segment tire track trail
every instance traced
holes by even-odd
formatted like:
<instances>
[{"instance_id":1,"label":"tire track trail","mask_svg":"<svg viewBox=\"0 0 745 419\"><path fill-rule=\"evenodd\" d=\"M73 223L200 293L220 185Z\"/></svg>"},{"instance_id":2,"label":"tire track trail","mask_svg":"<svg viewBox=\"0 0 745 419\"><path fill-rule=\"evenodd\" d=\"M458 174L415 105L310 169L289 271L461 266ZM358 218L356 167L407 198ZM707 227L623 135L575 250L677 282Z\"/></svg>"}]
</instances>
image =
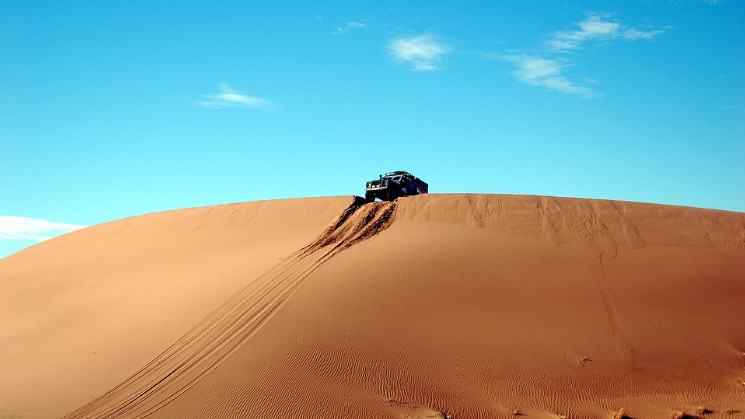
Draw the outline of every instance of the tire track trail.
<instances>
[{"instance_id":1,"label":"tire track trail","mask_svg":"<svg viewBox=\"0 0 745 419\"><path fill-rule=\"evenodd\" d=\"M382 202L368 203L356 196L353 202L316 240L281 261L221 306L180 339L126 380L111 390L65 417L66 418L146 417L178 397L215 369L258 331L292 296L322 264L340 252L377 234L389 227L393 221L396 206L395 202Z\"/></svg>"}]
</instances>

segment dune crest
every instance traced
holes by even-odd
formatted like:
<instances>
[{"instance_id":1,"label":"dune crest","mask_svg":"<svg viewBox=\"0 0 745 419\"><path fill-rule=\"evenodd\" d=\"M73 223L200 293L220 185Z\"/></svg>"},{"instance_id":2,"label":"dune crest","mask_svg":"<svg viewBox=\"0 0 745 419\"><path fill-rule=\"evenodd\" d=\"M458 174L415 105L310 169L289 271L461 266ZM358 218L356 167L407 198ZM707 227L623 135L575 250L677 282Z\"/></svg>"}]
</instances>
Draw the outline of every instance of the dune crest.
<instances>
[{"instance_id":1,"label":"dune crest","mask_svg":"<svg viewBox=\"0 0 745 419\"><path fill-rule=\"evenodd\" d=\"M414 221L456 223L474 227L496 229L512 233L543 237L553 243L560 244L570 242L613 257L619 244L638 248L645 246L670 245L709 247L739 253L745 251L745 231L742 213L686 207L618 201L517 195L499 199L494 195L449 194L430 199L405 200L398 212L398 219Z\"/></svg>"},{"instance_id":2,"label":"dune crest","mask_svg":"<svg viewBox=\"0 0 745 419\"><path fill-rule=\"evenodd\" d=\"M87 233L84 230L54 243L55 251L32 251L0 262L0 280L10 285L9 300L28 294L47 301L69 301L69 295L106 296L90 279L83 257L67 266L77 279L62 289L38 273L56 272L58 261L70 252L80 252L82 232L104 247L97 254L120 296L133 301L148 300L137 287L138 270L122 275L113 243L127 236L127 247L153 243L162 251L151 257L132 258L160 276L147 276L154 283L165 282L171 286L185 280L206 298L179 299L167 292L154 296L177 313L186 313L197 302L203 315L169 323L180 325L157 344L151 341L162 329L143 331L154 320L132 317L126 310L108 313L112 335L100 336L90 327L72 327L66 332L84 341L106 345L112 356L124 356L135 344L161 350L114 382L96 379L103 374L82 345L71 345L56 360L80 359L81 374L67 380L70 385L84 385L89 398L73 406L64 401L65 390L46 384L34 393L51 401L46 411L23 410L24 399L18 390L6 401L0 400L0 414L51 417L72 411L67 417L405 417L504 418L731 417L745 411L745 334L738 319L745 318L745 213L613 201L507 195L423 195L370 205L353 198L289 200L237 207L215 207L125 220ZM30 328L18 319L44 319L43 310L15 306L0 330L38 330L36 334L13 332L0 335L3 345L44 345L44 331L59 336L53 323ZM16 355L13 377L50 378L29 362L34 358ZM197 281L207 272L213 272L216 281ZM20 283L45 283L44 287L29 288ZM8 356L0 358L0 366L9 366Z\"/></svg>"}]
</instances>

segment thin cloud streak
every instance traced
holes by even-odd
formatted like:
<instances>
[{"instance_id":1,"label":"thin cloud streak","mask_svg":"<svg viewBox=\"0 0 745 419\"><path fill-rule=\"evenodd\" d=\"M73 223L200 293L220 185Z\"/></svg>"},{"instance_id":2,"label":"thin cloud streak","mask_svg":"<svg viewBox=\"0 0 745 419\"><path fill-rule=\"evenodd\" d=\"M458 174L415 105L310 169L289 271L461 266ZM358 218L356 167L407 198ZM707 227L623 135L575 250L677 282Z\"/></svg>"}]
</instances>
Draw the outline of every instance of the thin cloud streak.
<instances>
[{"instance_id":1,"label":"thin cloud streak","mask_svg":"<svg viewBox=\"0 0 745 419\"><path fill-rule=\"evenodd\" d=\"M567 54L579 51L590 41L607 41L615 39L620 39L628 41L650 40L666 31L661 29L653 30L642 30L625 26L617 22L610 21L611 14L589 13L585 19L577 24L578 30L556 32L551 34L538 51L528 54L516 54L499 57L510 62L517 67L513 74L520 82L533 86L540 86L547 89L588 98L600 96L590 88L571 81L564 74L567 67L571 65L570 61L558 58Z\"/></svg>"},{"instance_id":2,"label":"thin cloud streak","mask_svg":"<svg viewBox=\"0 0 745 419\"><path fill-rule=\"evenodd\" d=\"M82 225L52 222L47 220L13 216L0 216L0 240L31 240L39 242L73 231L87 227Z\"/></svg>"},{"instance_id":3,"label":"thin cloud streak","mask_svg":"<svg viewBox=\"0 0 745 419\"><path fill-rule=\"evenodd\" d=\"M518 80L526 84L533 86L541 86L553 90L568 94L578 95L586 98L590 98L598 96L592 90L584 86L578 85L568 80L563 74L566 65L557 59L551 59L533 56L522 55L518 56L509 56L501 57L505 60L511 62L518 67L513 73Z\"/></svg>"},{"instance_id":4,"label":"thin cloud streak","mask_svg":"<svg viewBox=\"0 0 745 419\"><path fill-rule=\"evenodd\" d=\"M624 39L633 41L639 39L650 40L656 36L664 33L664 30L643 31L631 28L633 29L628 29L624 31L623 36Z\"/></svg>"},{"instance_id":5,"label":"thin cloud streak","mask_svg":"<svg viewBox=\"0 0 745 419\"><path fill-rule=\"evenodd\" d=\"M570 31L561 31L554 34L546 43L548 49L556 51L569 51L581 48L582 44L593 39L609 39L617 37L621 28L620 24L615 22L603 21L603 17L609 17L609 15L590 14L588 18L578 24L580 30Z\"/></svg>"},{"instance_id":6,"label":"thin cloud streak","mask_svg":"<svg viewBox=\"0 0 745 419\"><path fill-rule=\"evenodd\" d=\"M426 34L417 36L405 38L395 38L389 42L387 48L392 57L400 61L411 65L412 70L419 71L433 71L439 69L438 64L450 51L450 46L439 41L432 35Z\"/></svg>"},{"instance_id":7,"label":"thin cloud streak","mask_svg":"<svg viewBox=\"0 0 745 419\"><path fill-rule=\"evenodd\" d=\"M607 20L613 15L607 14L589 13L586 19L578 23L579 30L569 31L560 31L551 35L545 44L546 48L550 51L559 52L569 52L580 49L587 42L595 40L607 40L621 38L628 40L632 40L643 39L650 40L656 36L664 33L664 30L657 30L645 31L634 28L626 27L618 22L614 22Z\"/></svg>"},{"instance_id":8,"label":"thin cloud streak","mask_svg":"<svg viewBox=\"0 0 745 419\"><path fill-rule=\"evenodd\" d=\"M231 88L228 84L222 83L220 87L220 93L213 95L204 95L202 100L198 102L201 106L216 108L222 108L239 106L260 109L270 109L274 108L274 104L272 102L260 97L250 96L244 94Z\"/></svg>"},{"instance_id":9,"label":"thin cloud streak","mask_svg":"<svg viewBox=\"0 0 745 419\"><path fill-rule=\"evenodd\" d=\"M333 33L336 34L344 34L350 31L357 29L363 29L368 28L368 25L363 23L350 21L351 22L346 22L344 26L337 26L334 31Z\"/></svg>"}]
</instances>

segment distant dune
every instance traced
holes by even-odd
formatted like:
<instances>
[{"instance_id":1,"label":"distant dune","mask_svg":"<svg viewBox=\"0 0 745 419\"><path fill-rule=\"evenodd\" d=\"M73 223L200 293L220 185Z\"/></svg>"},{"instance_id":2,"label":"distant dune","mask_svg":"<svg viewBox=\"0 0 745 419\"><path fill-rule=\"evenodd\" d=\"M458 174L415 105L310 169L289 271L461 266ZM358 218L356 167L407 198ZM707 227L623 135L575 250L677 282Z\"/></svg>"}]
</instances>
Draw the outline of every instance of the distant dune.
<instances>
[{"instance_id":1,"label":"distant dune","mask_svg":"<svg viewBox=\"0 0 745 419\"><path fill-rule=\"evenodd\" d=\"M351 196L254 202L155 213L94 226L53 239L0 260L0 418L190 417L323 418L669 418L745 418L745 213L627 202L511 195L431 195L367 204Z\"/></svg>"}]
</instances>

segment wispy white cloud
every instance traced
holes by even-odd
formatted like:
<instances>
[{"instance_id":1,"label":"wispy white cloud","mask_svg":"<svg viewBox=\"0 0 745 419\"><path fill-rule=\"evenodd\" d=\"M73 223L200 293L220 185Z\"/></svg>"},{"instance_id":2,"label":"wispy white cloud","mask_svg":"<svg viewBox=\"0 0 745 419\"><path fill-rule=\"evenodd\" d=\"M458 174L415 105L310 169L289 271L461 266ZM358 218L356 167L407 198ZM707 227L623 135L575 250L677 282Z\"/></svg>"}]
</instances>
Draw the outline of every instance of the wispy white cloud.
<instances>
[{"instance_id":1,"label":"wispy white cloud","mask_svg":"<svg viewBox=\"0 0 745 419\"><path fill-rule=\"evenodd\" d=\"M579 30L569 31L562 31L552 34L546 42L547 49L558 51L569 51L581 48L582 44L590 40L597 39L610 39L618 37L622 27L620 23L604 20L611 16L592 13L583 21L578 23Z\"/></svg>"},{"instance_id":2,"label":"wispy white cloud","mask_svg":"<svg viewBox=\"0 0 745 419\"><path fill-rule=\"evenodd\" d=\"M636 29L631 28L627 29L623 32L623 39L634 41L639 39L650 40L656 36L661 34L665 32L664 30L658 30L644 31Z\"/></svg>"},{"instance_id":3,"label":"wispy white cloud","mask_svg":"<svg viewBox=\"0 0 745 419\"><path fill-rule=\"evenodd\" d=\"M586 43L592 41L600 41L621 38L627 40L636 40L641 39L650 40L656 36L666 32L662 29L652 30L642 30L631 27L627 27L618 22L611 21L612 14L589 13L586 19L578 23L579 30L567 31L561 31L551 34L545 44L547 50L557 52L568 52L579 49Z\"/></svg>"},{"instance_id":4,"label":"wispy white cloud","mask_svg":"<svg viewBox=\"0 0 745 419\"><path fill-rule=\"evenodd\" d=\"M364 23L349 21L351 22L347 22L342 26L338 26L335 28L333 33L338 34L344 34L350 31L357 29L361 29L368 28L368 25Z\"/></svg>"},{"instance_id":5,"label":"wispy white cloud","mask_svg":"<svg viewBox=\"0 0 745 419\"><path fill-rule=\"evenodd\" d=\"M439 62L452 50L449 45L441 42L433 35L427 34L416 36L405 38L396 38L389 41L387 47L391 56L400 61L409 64L414 71L430 71L437 70Z\"/></svg>"},{"instance_id":6,"label":"wispy white cloud","mask_svg":"<svg viewBox=\"0 0 745 419\"><path fill-rule=\"evenodd\" d=\"M500 57L514 64L517 69L512 73L520 82L586 98L599 97L597 93L588 86L571 81L565 74L572 63L567 58L567 54L579 51L589 42L607 41L617 39L629 41L644 40L649 40L665 32L665 29L643 30L627 26L612 20L612 14L588 13L585 19L575 25L579 29L567 31L561 31L550 34L545 42L537 49L528 54L516 54Z\"/></svg>"},{"instance_id":7,"label":"wispy white cloud","mask_svg":"<svg viewBox=\"0 0 745 419\"><path fill-rule=\"evenodd\" d=\"M0 216L0 240L32 240L40 242L62 234L77 230L86 227L82 225L59 223L46 220L23 217L11 216Z\"/></svg>"},{"instance_id":8,"label":"wispy white cloud","mask_svg":"<svg viewBox=\"0 0 745 419\"><path fill-rule=\"evenodd\" d=\"M532 86L541 86L551 90L577 95L588 98L598 96L588 87L571 82L563 73L567 65L558 59L551 59L542 57L523 55L517 56L506 56L502 58L511 62L518 67L513 73L519 81Z\"/></svg>"},{"instance_id":9,"label":"wispy white cloud","mask_svg":"<svg viewBox=\"0 0 745 419\"><path fill-rule=\"evenodd\" d=\"M275 106L272 102L263 98L253 96L249 96L242 93L231 88L228 84L222 83L220 86L220 92L213 95L204 95L202 100L198 101L199 104L206 107L221 108L239 106L261 109L270 109Z\"/></svg>"}]
</instances>

